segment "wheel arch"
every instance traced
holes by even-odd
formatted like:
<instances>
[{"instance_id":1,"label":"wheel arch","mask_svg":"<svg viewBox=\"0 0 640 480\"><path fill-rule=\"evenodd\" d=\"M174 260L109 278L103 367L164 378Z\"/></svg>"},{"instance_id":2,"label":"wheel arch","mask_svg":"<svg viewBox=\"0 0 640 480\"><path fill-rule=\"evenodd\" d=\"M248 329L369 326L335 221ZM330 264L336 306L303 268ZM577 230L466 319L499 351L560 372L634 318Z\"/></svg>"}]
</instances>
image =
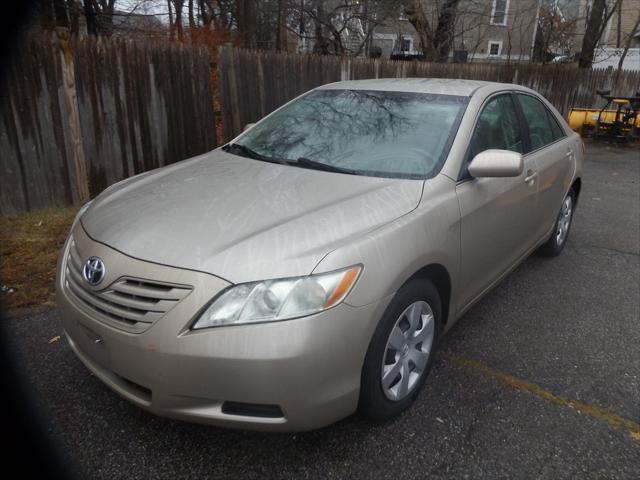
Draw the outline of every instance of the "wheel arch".
<instances>
[{"instance_id":1,"label":"wheel arch","mask_svg":"<svg viewBox=\"0 0 640 480\"><path fill-rule=\"evenodd\" d=\"M581 178L577 177L573 182L570 188L574 191L575 195L575 201L577 205L579 199L581 188Z\"/></svg>"},{"instance_id":2,"label":"wheel arch","mask_svg":"<svg viewBox=\"0 0 640 480\"><path fill-rule=\"evenodd\" d=\"M451 294L452 285L451 284L451 277L446 267L438 263L431 263L421 268L417 271L408 279L406 283L417 278L429 280L434 284L439 293L442 304L442 324L446 325L449 319Z\"/></svg>"}]
</instances>

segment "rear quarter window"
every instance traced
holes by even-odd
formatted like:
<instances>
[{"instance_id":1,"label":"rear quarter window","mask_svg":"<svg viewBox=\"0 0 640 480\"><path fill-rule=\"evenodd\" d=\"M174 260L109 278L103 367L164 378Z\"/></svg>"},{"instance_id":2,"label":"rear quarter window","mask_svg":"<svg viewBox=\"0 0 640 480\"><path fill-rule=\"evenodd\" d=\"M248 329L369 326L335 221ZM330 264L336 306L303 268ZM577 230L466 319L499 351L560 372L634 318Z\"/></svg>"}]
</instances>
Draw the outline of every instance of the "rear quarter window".
<instances>
[{"instance_id":1,"label":"rear quarter window","mask_svg":"<svg viewBox=\"0 0 640 480\"><path fill-rule=\"evenodd\" d=\"M564 131L559 124L554 114L553 114L547 109L546 109L550 124L552 129L553 137L553 141L557 140L566 136Z\"/></svg>"},{"instance_id":2,"label":"rear quarter window","mask_svg":"<svg viewBox=\"0 0 640 480\"><path fill-rule=\"evenodd\" d=\"M551 114L541 101L530 95L517 93L516 95L522 110L529 132L531 150L537 150L565 136L563 131Z\"/></svg>"}]
</instances>

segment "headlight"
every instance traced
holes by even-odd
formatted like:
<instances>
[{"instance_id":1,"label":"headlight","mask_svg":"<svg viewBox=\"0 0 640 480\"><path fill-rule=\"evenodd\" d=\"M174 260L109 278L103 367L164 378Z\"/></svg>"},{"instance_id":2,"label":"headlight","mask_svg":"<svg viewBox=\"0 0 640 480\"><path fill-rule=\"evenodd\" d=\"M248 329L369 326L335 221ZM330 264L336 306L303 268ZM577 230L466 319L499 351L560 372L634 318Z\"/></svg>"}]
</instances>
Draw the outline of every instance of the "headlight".
<instances>
[{"instance_id":1,"label":"headlight","mask_svg":"<svg viewBox=\"0 0 640 480\"><path fill-rule=\"evenodd\" d=\"M230 287L215 299L198 318L191 328L196 329L218 326L282 320L310 315L330 308L340 303L347 295L355 283L361 271L361 266L355 266L343 270L322 274L241 284Z\"/></svg>"},{"instance_id":2,"label":"headlight","mask_svg":"<svg viewBox=\"0 0 640 480\"><path fill-rule=\"evenodd\" d=\"M81 206L75 217L71 227L71 231L73 231L77 223L89 207L92 201L90 201Z\"/></svg>"}]
</instances>

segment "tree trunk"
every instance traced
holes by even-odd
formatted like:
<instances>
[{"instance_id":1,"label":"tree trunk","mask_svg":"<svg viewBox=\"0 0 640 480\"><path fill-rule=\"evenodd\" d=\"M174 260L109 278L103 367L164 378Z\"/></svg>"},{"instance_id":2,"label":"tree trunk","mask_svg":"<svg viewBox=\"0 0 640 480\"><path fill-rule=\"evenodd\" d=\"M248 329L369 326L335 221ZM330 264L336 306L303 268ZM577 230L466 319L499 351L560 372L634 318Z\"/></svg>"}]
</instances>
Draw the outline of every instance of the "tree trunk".
<instances>
[{"instance_id":1,"label":"tree trunk","mask_svg":"<svg viewBox=\"0 0 640 480\"><path fill-rule=\"evenodd\" d=\"M254 0L237 0L236 15L237 25L238 31L244 38L248 47L253 49L257 48L256 31L256 13Z\"/></svg>"},{"instance_id":2,"label":"tree trunk","mask_svg":"<svg viewBox=\"0 0 640 480\"><path fill-rule=\"evenodd\" d=\"M542 59L542 63L545 64L548 62L549 56L548 57L549 50L549 46L554 33L554 29L556 24L556 14L554 9L550 14L547 20L547 34L544 38L543 44Z\"/></svg>"},{"instance_id":3,"label":"tree trunk","mask_svg":"<svg viewBox=\"0 0 640 480\"><path fill-rule=\"evenodd\" d=\"M194 29L196 25L196 23L194 13L194 4L193 0L188 0L188 9L189 25L190 29Z\"/></svg>"},{"instance_id":4,"label":"tree trunk","mask_svg":"<svg viewBox=\"0 0 640 480\"><path fill-rule=\"evenodd\" d=\"M594 0L588 20L583 41L579 59L579 68L591 68L596 47L600 39L603 29L603 24L606 24L605 14L606 6L606 0Z\"/></svg>"},{"instance_id":5,"label":"tree trunk","mask_svg":"<svg viewBox=\"0 0 640 480\"><path fill-rule=\"evenodd\" d=\"M202 23L205 27L209 26L212 18L207 8L207 5L205 4L205 0L198 0L198 6L200 14L200 18Z\"/></svg>"},{"instance_id":6,"label":"tree trunk","mask_svg":"<svg viewBox=\"0 0 640 480\"><path fill-rule=\"evenodd\" d=\"M96 14L94 6L93 0L83 0L84 14L85 14L87 31L87 34L97 36L98 34L98 30L96 18Z\"/></svg>"},{"instance_id":7,"label":"tree trunk","mask_svg":"<svg viewBox=\"0 0 640 480\"><path fill-rule=\"evenodd\" d=\"M617 15L617 21L616 44L616 48L620 48L621 46L621 32L622 24L621 20L622 14L622 1L618 4Z\"/></svg>"},{"instance_id":8,"label":"tree trunk","mask_svg":"<svg viewBox=\"0 0 640 480\"><path fill-rule=\"evenodd\" d=\"M613 84L613 88L614 92L617 87L618 80L626 57L635 33L640 26L640 11L634 25L634 26L630 31L625 42L624 48L618 63L617 70L615 74L615 78Z\"/></svg>"},{"instance_id":9,"label":"tree trunk","mask_svg":"<svg viewBox=\"0 0 640 480\"><path fill-rule=\"evenodd\" d=\"M449 55L453 45L455 21L459 0L446 0L440 13L437 27L434 39L435 60L442 63L447 62Z\"/></svg>"},{"instance_id":10,"label":"tree trunk","mask_svg":"<svg viewBox=\"0 0 640 480\"><path fill-rule=\"evenodd\" d=\"M169 0L173 3L174 11L173 18L174 16L173 28L170 35L172 39L177 36L178 40L183 41L184 39L184 29L182 19L183 8L184 4L184 0Z\"/></svg>"},{"instance_id":11,"label":"tree trunk","mask_svg":"<svg viewBox=\"0 0 640 480\"><path fill-rule=\"evenodd\" d=\"M279 51L287 51L287 30L286 26L287 16L287 0L278 0L277 24L276 41L276 49Z\"/></svg>"},{"instance_id":12,"label":"tree trunk","mask_svg":"<svg viewBox=\"0 0 640 480\"><path fill-rule=\"evenodd\" d=\"M64 0L53 0L53 5L55 17L55 23L56 27L69 28L69 19L67 7L67 2Z\"/></svg>"},{"instance_id":13,"label":"tree trunk","mask_svg":"<svg viewBox=\"0 0 640 480\"><path fill-rule=\"evenodd\" d=\"M98 35L109 36L113 33L113 17L115 6L115 0L101 0L100 2L96 2L96 0L92 0L96 26Z\"/></svg>"},{"instance_id":14,"label":"tree trunk","mask_svg":"<svg viewBox=\"0 0 640 480\"><path fill-rule=\"evenodd\" d=\"M81 8L78 0L69 0L68 5L69 3L69 23L70 33L74 35L79 34L79 24L80 10Z\"/></svg>"},{"instance_id":15,"label":"tree trunk","mask_svg":"<svg viewBox=\"0 0 640 480\"><path fill-rule=\"evenodd\" d=\"M323 23L325 19L324 0L316 0L316 7L315 30L315 43L313 53L325 55L329 54L329 48L328 41L324 34L324 27Z\"/></svg>"},{"instance_id":16,"label":"tree trunk","mask_svg":"<svg viewBox=\"0 0 640 480\"><path fill-rule=\"evenodd\" d=\"M434 61L437 55L437 53L435 49L433 32L430 25L423 8L421 0L414 0L413 2L406 10L409 21L413 26L418 34L421 46L426 61Z\"/></svg>"},{"instance_id":17,"label":"tree trunk","mask_svg":"<svg viewBox=\"0 0 640 480\"><path fill-rule=\"evenodd\" d=\"M51 29L55 28L55 10L52 1L42 1L39 5L39 19L44 29Z\"/></svg>"}]
</instances>

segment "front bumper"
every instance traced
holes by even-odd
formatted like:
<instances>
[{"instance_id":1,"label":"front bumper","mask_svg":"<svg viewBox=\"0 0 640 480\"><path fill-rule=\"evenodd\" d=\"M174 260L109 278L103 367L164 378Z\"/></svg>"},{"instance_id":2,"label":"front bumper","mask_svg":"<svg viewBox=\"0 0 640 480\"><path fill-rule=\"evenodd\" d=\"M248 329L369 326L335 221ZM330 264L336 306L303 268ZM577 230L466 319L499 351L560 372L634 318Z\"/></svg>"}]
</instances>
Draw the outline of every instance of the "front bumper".
<instances>
[{"instance_id":1,"label":"front bumper","mask_svg":"<svg viewBox=\"0 0 640 480\"><path fill-rule=\"evenodd\" d=\"M158 415L222 426L279 431L309 430L327 425L354 412L357 406L362 365L371 336L389 298L358 308L343 304L314 316L280 322L222 327L192 331L188 328L194 315L227 283L211 275L141 262L91 240L78 227L74 233L83 258L93 255L102 257L107 265L117 265L122 275L134 273L141 277L179 277L179 283L193 285L193 292L142 333L131 333L115 328L79 306L64 285L64 250L57 278L58 299L69 344L80 359L94 374L115 391L137 405ZM260 406L276 406L282 414L265 416L225 409L229 402Z\"/></svg>"}]
</instances>

